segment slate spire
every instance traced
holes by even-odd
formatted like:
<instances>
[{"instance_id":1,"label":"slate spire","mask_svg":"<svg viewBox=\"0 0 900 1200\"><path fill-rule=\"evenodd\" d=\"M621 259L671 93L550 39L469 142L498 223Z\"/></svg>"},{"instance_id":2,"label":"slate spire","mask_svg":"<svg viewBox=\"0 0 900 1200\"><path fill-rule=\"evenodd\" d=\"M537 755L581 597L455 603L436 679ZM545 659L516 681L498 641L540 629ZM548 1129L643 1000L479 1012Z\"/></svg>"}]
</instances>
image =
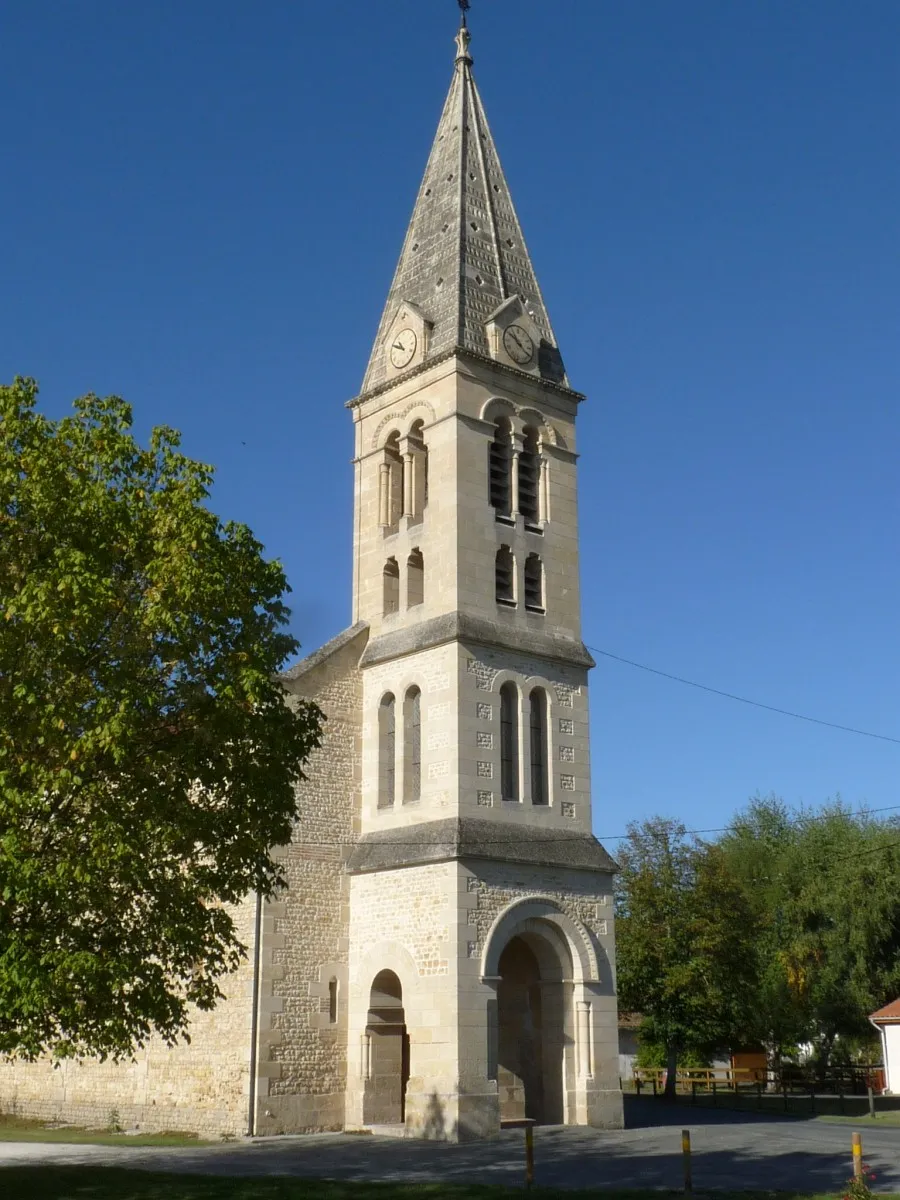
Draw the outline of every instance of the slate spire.
<instances>
[{"instance_id":1,"label":"slate spire","mask_svg":"<svg viewBox=\"0 0 900 1200\"><path fill-rule=\"evenodd\" d=\"M453 76L364 380L363 395L386 381L384 341L401 303L415 304L431 324L426 361L458 348L488 355L485 323L504 302L518 294L541 334L540 367L542 377L567 386L568 381L472 71L471 40L464 13L456 38L457 52Z\"/></svg>"}]
</instances>

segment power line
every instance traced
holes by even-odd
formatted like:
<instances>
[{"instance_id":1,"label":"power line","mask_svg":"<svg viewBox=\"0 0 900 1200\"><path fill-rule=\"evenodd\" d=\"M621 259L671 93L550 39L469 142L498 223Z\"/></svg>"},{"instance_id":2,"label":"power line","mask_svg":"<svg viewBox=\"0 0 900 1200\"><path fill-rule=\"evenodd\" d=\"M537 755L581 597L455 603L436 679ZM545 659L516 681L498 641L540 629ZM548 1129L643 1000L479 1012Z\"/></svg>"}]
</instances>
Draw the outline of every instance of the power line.
<instances>
[{"instance_id":1,"label":"power line","mask_svg":"<svg viewBox=\"0 0 900 1200\"><path fill-rule=\"evenodd\" d=\"M860 729L802 714L764 703L673 674L592 646L586 647L594 653L655 675L722 697L778 714L829 728L896 744L900 744L900 738L894 737Z\"/></svg>"},{"instance_id":2,"label":"power line","mask_svg":"<svg viewBox=\"0 0 900 1200\"><path fill-rule=\"evenodd\" d=\"M292 840L291 845L313 847L320 846L353 847L358 844L358 839L351 840L328 840L306 841ZM533 844L532 840L520 837L495 838L485 839L480 843L484 846L517 845ZM393 846L433 846L439 844L421 839L398 839L386 840L379 844ZM702 829L686 829L685 834L697 836L706 834L726 832L731 829L732 825ZM586 834L562 833L551 839L557 844L568 841L576 842L582 839ZM850 815L863 816L900 809L899 804L872 809L866 809ZM600 843L625 840L631 835L625 833L617 835L594 835ZM788 824L798 824L797 819ZM885 849L889 847L879 847L875 850ZM866 850L861 853L877 852Z\"/></svg>"}]
</instances>

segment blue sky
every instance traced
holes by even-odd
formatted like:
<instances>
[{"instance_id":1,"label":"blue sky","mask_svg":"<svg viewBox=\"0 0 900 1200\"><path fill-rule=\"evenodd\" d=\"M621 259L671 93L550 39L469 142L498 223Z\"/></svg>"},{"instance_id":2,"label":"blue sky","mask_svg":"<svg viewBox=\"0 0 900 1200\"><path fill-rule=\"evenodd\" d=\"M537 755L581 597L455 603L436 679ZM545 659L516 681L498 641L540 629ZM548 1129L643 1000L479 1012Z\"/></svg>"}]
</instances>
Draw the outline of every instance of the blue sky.
<instances>
[{"instance_id":1,"label":"blue sky","mask_svg":"<svg viewBox=\"0 0 900 1200\"><path fill-rule=\"evenodd\" d=\"M476 75L573 384L588 394L580 419L584 633L590 645L763 702L900 738L900 576L897 469L900 440L900 159L898 155L900 7L894 0L641 1L473 0L471 20ZM130 399L142 438L155 422L180 427L187 452L218 467L214 506L222 516L246 521L288 569L296 633L310 651L349 623L352 430L344 402L356 394L451 73L457 9L451 0L213 3L5 0L0 27L8 75L0 128L7 178L0 200L0 380L22 372L39 378L45 410L57 416L87 389ZM720 825L756 791L812 804L834 795L876 807L899 804L900 746L805 724L724 700L602 658L592 677L594 828L613 836L631 819L662 811L701 829Z\"/></svg>"}]
</instances>

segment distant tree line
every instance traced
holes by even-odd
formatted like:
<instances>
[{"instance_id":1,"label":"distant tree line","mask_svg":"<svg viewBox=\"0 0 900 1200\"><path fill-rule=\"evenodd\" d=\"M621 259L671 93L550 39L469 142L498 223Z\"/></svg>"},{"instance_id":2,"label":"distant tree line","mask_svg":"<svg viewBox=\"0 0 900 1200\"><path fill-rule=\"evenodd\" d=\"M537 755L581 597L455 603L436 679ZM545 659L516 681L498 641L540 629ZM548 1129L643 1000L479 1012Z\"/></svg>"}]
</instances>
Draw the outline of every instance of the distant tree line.
<instances>
[{"instance_id":1,"label":"distant tree line","mask_svg":"<svg viewBox=\"0 0 900 1200\"><path fill-rule=\"evenodd\" d=\"M900 994L900 819L853 812L838 800L819 810L792 810L778 798L753 799L717 840L703 840L673 819L655 818L631 826L617 856L621 866L617 894L617 975L620 1011L642 1014L641 1045L669 1068L668 1086L674 1090L676 1069L725 1047L763 1047L773 1068L803 1044L811 1047L814 1067L820 1072L873 1035L867 1014Z\"/></svg>"}]
</instances>

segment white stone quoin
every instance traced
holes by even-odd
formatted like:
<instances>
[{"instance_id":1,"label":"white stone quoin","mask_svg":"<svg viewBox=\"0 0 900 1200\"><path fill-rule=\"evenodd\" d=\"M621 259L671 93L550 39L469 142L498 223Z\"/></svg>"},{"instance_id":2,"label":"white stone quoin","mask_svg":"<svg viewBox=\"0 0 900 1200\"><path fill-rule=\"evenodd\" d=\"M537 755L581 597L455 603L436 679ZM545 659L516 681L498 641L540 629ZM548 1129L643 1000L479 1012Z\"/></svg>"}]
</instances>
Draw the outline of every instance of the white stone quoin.
<instances>
[{"instance_id":1,"label":"white stone quoin","mask_svg":"<svg viewBox=\"0 0 900 1200\"><path fill-rule=\"evenodd\" d=\"M592 835L588 687L592 659L581 641L575 420L584 397L570 386L472 73L468 30L463 21L448 95L360 393L350 404L355 437L352 625L284 676L287 701L312 696L328 715L324 743L306 769L294 839L280 851L290 886L276 903L259 905L253 896L236 913L250 956L214 1013L195 1014L191 1044L171 1050L153 1042L132 1064L0 1065L0 1110L104 1124L113 1109L124 1125L235 1134L394 1126L413 1136L454 1140L496 1136L504 1119L616 1127L622 1124L614 970L613 861Z\"/></svg>"}]
</instances>

